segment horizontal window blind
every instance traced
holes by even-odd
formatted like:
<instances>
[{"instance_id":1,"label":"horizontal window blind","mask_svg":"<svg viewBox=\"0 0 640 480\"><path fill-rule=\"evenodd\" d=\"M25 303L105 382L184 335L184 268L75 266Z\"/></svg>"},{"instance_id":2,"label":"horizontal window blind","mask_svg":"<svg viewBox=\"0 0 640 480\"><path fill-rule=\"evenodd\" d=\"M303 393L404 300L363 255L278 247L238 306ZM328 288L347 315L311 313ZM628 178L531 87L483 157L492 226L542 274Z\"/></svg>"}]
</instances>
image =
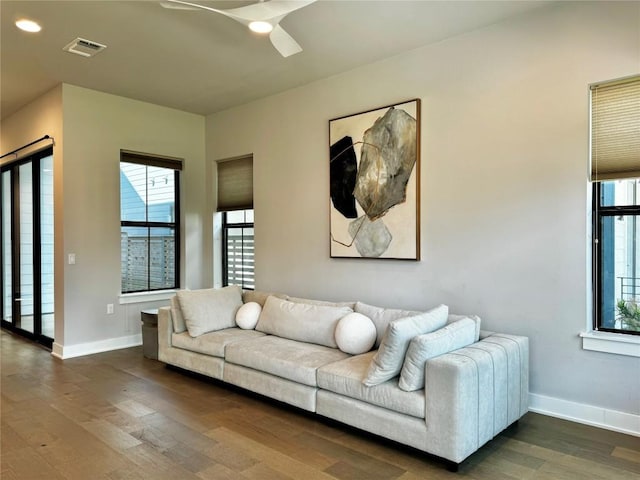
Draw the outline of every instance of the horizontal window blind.
<instances>
[{"instance_id":1,"label":"horizontal window blind","mask_svg":"<svg viewBox=\"0 0 640 480\"><path fill-rule=\"evenodd\" d=\"M217 211L227 211L253 209L253 156L247 156L231 160L221 161L217 163L217 168L218 180Z\"/></svg>"},{"instance_id":2,"label":"horizontal window blind","mask_svg":"<svg viewBox=\"0 0 640 480\"><path fill-rule=\"evenodd\" d=\"M592 181L609 180L640 177L640 77L591 86L591 177Z\"/></svg>"}]
</instances>

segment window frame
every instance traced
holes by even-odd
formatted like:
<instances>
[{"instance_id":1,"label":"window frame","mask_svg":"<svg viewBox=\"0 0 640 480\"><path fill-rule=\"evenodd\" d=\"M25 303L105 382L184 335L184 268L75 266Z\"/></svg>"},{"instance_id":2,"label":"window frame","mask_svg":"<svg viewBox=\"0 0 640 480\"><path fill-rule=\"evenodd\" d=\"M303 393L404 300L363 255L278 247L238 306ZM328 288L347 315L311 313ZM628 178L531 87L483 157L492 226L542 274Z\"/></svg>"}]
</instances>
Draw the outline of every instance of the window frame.
<instances>
[{"instance_id":1,"label":"window frame","mask_svg":"<svg viewBox=\"0 0 640 480\"><path fill-rule=\"evenodd\" d=\"M592 198L593 244L592 258L593 308L593 332L603 332L624 335L640 336L640 331L627 330L605 327L601 326L603 314L603 297L602 293L603 283L601 263L603 254L602 229L602 219L606 217L610 217L636 215L640 218L640 205L626 205L622 206L608 205L603 206L601 201L602 195L602 182L596 180L593 184Z\"/></svg>"},{"instance_id":2,"label":"window frame","mask_svg":"<svg viewBox=\"0 0 640 480\"><path fill-rule=\"evenodd\" d=\"M151 242L147 247L147 260L148 266L147 270L146 289L124 291L122 280L122 271L120 276L121 282L120 289L121 295L126 295L180 289L181 268L180 257L181 249L181 228L180 175L182 168L182 160L124 151L121 151L120 164L125 163L143 165L147 167L159 167L173 170L174 178L174 221L170 222L122 220L122 205L120 205L120 233L124 227L145 228L149 229L156 228L167 228L173 230L174 234L174 277L172 286L163 286L159 288L151 288L151 270L150 266L151 258L150 254ZM122 199L122 189L120 189L120 203Z\"/></svg>"},{"instance_id":3,"label":"window frame","mask_svg":"<svg viewBox=\"0 0 640 480\"><path fill-rule=\"evenodd\" d=\"M254 222L230 223L229 224L227 216L232 210L227 211L221 211L222 217L222 226L221 230L222 234L222 282L225 287L230 285L229 283L228 240L228 230L238 228L250 228L254 229L254 248L255 246L255 229ZM254 278L254 283L253 288L244 284L238 285L244 290L255 290L255 277ZM253 207L247 209L243 209L245 212L250 210L253 211ZM255 253L254 256L254 267L253 271L255 275ZM245 221L246 219L246 213L245 215Z\"/></svg>"}]
</instances>

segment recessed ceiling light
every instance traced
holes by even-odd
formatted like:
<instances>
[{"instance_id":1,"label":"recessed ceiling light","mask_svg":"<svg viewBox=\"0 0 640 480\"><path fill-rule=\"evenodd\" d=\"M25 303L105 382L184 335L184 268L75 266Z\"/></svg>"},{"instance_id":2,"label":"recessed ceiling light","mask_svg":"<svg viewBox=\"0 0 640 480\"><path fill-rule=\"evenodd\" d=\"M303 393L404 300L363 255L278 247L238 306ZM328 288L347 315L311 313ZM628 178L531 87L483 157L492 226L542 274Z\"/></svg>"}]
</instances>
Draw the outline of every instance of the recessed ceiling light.
<instances>
[{"instance_id":1,"label":"recessed ceiling light","mask_svg":"<svg viewBox=\"0 0 640 480\"><path fill-rule=\"evenodd\" d=\"M273 30L273 26L268 22L264 21L253 21L248 24L250 30L257 33L269 33Z\"/></svg>"},{"instance_id":2,"label":"recessed ceiling light","mask_svg":"<svg viewBox=\"0 0 640 480\"><path fill-rule=\"evenodd\" d=\"M41 31L41 26L34 21L26 19L21 19L17 21L16 20L15 25L20 29L27 32L34 33Z\"/></svg>"}]
</instances>

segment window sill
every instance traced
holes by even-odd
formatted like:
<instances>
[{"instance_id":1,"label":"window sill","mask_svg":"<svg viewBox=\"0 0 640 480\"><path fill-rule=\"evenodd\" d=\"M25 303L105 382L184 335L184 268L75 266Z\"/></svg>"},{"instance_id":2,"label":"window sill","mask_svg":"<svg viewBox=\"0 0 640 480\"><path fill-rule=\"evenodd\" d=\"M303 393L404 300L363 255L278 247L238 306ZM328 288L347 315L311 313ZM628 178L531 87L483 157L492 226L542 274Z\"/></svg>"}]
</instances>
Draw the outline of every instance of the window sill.
<instances>
[{"instance_id":1,"label":"window sill","mask_svg":"<svg viewBox=\"0 0 640 480\"><path fill-rule=\"evenodd\" d=\"M143 303L148 302L169 300L176 294L177 290L173 289L169 290L164 290L147 292L143 292L127 294L121 294L119 298L119 304L124 304Z\"/></svg>"},{"instance_id":2,"label":"window sill","mask_svg":"<svg viewBox=\"0 0 640 480\"><path fill-rule=\"evenodd\" d=\"M602 352L636 357L640 357L640 336L634 335L629 335L606 332L591 331L580 333L583 341L583 349Z\"/></svg>"}]
</instances>

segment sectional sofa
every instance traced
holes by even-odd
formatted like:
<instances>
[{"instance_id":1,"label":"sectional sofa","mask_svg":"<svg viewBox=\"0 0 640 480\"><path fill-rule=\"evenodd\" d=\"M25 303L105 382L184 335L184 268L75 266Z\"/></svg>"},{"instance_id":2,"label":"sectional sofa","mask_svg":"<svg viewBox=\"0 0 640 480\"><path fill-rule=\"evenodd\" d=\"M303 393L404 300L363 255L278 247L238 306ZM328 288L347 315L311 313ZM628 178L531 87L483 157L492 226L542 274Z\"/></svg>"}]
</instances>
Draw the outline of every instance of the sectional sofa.
<instances>
[{"instance_id":1,"label":"sectional sofa","mask_svg":"<svg viewBox=\"0 0 640 480\"><path fill-rule=\"evenodd\" d=\"M451 315L444 304L424 312L376 307L359 302L328 302L250 291L242 292L237 286L219 289L181 291L172 299L171 306L159 309L159 361L211 377L412 447L445 460L452 470L483 445L526 413L528 409L528 338L520 336L480 331L480 319L475 316Z\"/></svg>"}]
</instances>

